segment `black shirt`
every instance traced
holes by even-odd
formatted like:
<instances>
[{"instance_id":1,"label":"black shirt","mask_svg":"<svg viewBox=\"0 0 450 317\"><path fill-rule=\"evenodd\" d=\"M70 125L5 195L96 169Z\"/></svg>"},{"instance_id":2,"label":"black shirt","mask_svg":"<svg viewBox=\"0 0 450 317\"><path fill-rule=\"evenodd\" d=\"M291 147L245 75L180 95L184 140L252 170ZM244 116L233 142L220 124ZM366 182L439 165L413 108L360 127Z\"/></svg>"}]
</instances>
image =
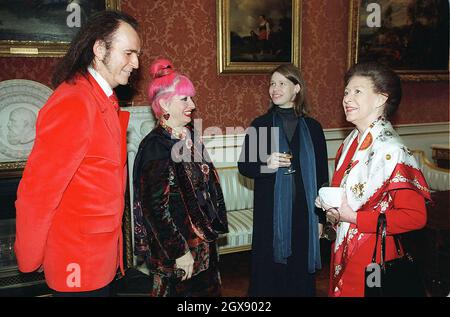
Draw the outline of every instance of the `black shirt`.
<instances>
[{"instance_id":1,"label":"black shirt","mask_svg":"<svg viewBox=\"0 0 450 317\"><path fill-rule=\"evenodd\" d=\"M275 109L281 118L282 119L284 131L288 139L289 143L290 143L295 132L298 121L298 118L295 113L294 108L281 108L277 106Z\"/></svg>"}]
</instances>

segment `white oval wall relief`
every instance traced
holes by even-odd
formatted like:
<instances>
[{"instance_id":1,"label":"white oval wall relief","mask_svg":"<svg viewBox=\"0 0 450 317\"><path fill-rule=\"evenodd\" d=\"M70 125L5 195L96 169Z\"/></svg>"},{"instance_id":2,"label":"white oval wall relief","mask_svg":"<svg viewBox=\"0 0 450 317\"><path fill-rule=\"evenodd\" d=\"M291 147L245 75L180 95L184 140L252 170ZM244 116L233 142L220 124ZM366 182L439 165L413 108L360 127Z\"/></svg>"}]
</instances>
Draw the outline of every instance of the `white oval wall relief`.
<instances>
[{"instance_id":1,"label":"white oval wall relief","mask_svg":"<svg viewBox=\"0 0 450 317\"><path fill-rule=\"evenodd\" d=\"M28 80L17 79L13 80L8 80L0 82L0 162L19 161L25 161L31 151L35 137L35 125L38 113L53 91L48 87L38 82Z\"/></svg>"}]
</instances>

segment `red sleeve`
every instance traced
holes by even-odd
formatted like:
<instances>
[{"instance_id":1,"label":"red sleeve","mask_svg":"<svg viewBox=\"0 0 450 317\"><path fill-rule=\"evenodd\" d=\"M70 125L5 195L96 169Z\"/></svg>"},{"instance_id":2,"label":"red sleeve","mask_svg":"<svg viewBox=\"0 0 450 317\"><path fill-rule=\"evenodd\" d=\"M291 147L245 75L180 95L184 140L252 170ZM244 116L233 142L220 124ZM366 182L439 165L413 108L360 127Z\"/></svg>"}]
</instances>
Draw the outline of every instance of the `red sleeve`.
<instances>
[{"instance_id":1,"label":"red sleeve","mask_svg":"<svg viewBox=\"0 0 450 317\"><path fill-rule=\"evenodd\" d=\"M393 208L386 211L387 227L387 234L398 234L423 228L426 224L427 216L424 197L415 191L410 189L402 189L391 192L394 200ZM378 216L378 212L360 210L357 214L357 227L360 232L372 233L376 233L376 229Z\"/></svg>"},{"instance_id":2,"label":"red sleeve","mask_svg":"<svg viewBox=\"0 0 450 317\"><path fill-rule=\"evenodd\" d=\"M89 138L92 131L92 111L86 101L82 97L70 96L65 96L56 103L44 107L39 114L36 127L36 137L33 149L28 159L18 190L16 204L16 235L15 250L19 268L23 272L30 272L36 270L42 265L45 247L49 229L56 210L61 201L64 192L84 157L89 144Z\"/></svg>"}]
</instances>

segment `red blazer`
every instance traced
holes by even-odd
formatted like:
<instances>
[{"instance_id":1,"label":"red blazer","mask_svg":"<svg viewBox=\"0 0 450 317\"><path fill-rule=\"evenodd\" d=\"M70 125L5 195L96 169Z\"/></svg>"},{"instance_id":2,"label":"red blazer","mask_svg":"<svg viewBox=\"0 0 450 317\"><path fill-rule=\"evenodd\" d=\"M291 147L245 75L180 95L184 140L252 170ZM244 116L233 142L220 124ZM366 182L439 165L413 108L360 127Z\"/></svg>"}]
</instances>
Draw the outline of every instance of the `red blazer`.
<instances>
[{"instance_id":1,"label":"red blazer","mask_svg":"<svg viewBox=\"0 0 450 317\"><path fill-rule=\"evenodd\" d=\"M424 227L427 220L427 216L425 204L425 198L413 190L405 189L392 192L394 203L394 209L386 210L387 227L386 248L386 262L399 257L395 245L393 235L420 229ZM341 296L346 297L364 297L365 278L364 273L365 269L371 262L376 239L376 230L379 213L374 212L370 210L359 210L357 216L357 226L359 231L371 236L365 243L359 245L358 249L349 260L342 276L344 282ZM377 261L380 262L381 246L379 240L377 252ZM333 268L333 258L334 254L332 251L331 264L331 268ZM332 296L331 282L329 292ZM330 271L330 276L334 273ZM335 247L333 242L332 248Z\"/></svg>"},{"instance_id":2,"label":"red blazer","mask_svg":"<svg viewBox=\"0 0 450 317\"><path fill-rule=\"evenodd\" d=\"M387 221L387 231L385 260L388 261L399 257L392 234L393 235L420 229L426 225L427 219L427 213L425 203L425 198L417 192L411 189L392 190L390 193L393 199L393 208L386 210L385 213ZM368 239L363 243L358 243L357 249L353 255L349 258L342 275L343 283L340 296L347 297L364 297L365 277L364 273L366 268L371 262L376 240L376 232L379 213L373 211L375 202L365 207L368 210L360 209L357 213L357 225L358 231L365 234ZM357 146L356 138L351 148L348 152L341 169L335 171L332 184L334 186L339 186L346 169L345 167L349 165ZM329 295L334 297L333 288L334 258L335 254L332 250L330 265L330 278ZM379 241L377 247L377 262L380 263L381 247L381 242ZM342 144L336 155L336 165L342 152ZM334 242L331 247L334 251Z\"/></svg>"},{"instance_id":3,"label":"red blazer","mask_svg":"<svg viewBox=\"0 0 450 317\"><path fill-rule=\"evenodd\" d=\"M124 205L124 195L126 180L126 132L129 116L129 112L117 112L113 101L108 98L92 76L88 74L86 78L80 75L76 77L73 84L64 83L59 86L40 111L36 125L36 137L33 149L28 159L18 191L16 205L16 235L15 250L20 271L27 272L34 271L43 266L45 277L49 287L58 291L71 292L89 291L100 288L112 281L119 265L123 272L122 255L122 232L121 228Z\"/></svg>"}]
</instances>

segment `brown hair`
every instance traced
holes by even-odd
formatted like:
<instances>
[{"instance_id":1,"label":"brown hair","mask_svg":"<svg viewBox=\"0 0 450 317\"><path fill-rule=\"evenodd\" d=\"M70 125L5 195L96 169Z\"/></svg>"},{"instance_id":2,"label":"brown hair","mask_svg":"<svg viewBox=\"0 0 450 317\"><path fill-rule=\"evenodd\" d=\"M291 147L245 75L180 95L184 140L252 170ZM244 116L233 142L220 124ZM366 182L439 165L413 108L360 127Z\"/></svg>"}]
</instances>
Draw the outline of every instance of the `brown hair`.
<instances>
[{"instance_id":1,"label":"brown hair","mask_svg":"<svg viewBox=\"0 0 450 317\"><path fill-rule=\"evenodd\" d=\"M276 71L291 81L295 85L299 84L301 90L297 94L294 100L294 111L298 117L303 116L307 116L309 111L309 107L306 100L306 85L302 75L298 68L294 65L290 63L286 64L282 64L277 67L270 73L270 78ZM275 106L271 100L270 110L273 110Z\"/></svg>"},{"instance_id":2,"label":"brown hair","mask_svg":"<svg viewBox=\"0 0 450 317\"><path fill-rule=\"evenodd\" d=\"M385 103L384 115L388 120L397 110L401 100L402 94L401 81L398 75L388 67L377 62L366 62L353 65L347 72L344 77L345 85L346 87L353 76L366 77L370 79L374 88L373 88L376 93L384 94L388 97Z\"/></svg>"},{"instance_id":3,"label":"brown hair","mask_svg":"<svg viewBox=\"0 0 450 317\"><path fill-rule=\"evenodd\" d=\"M106 49L110 48L113 36L119 27L121 22L127 23L137 31L138 23L134 18L123 12L108 10L93 14L81 28L71 43L67 53L56 67L52 79L52 85L55 88L64 81L71 81L77 73L86 74L88 66L91 64L94 58L93 47L96 41L100 40L104 41L106 45Z\"/></svg>"}]
</instances>

